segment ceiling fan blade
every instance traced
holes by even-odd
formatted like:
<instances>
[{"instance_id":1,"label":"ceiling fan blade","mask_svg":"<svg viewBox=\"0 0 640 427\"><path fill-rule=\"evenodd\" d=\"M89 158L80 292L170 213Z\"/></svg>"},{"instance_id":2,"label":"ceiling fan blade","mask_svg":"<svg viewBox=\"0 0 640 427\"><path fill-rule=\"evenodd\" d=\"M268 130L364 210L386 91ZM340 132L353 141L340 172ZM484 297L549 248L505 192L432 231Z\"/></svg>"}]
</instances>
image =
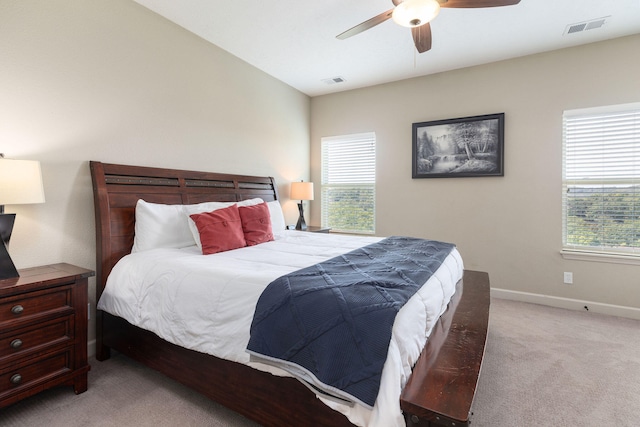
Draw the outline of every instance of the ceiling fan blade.
<instances>
[{"instance_id":1,"label":"ceiling fan blade","mask_svg":"<svg viewBox=\"0 0 640 427\"><path fill-rule=\"evenodd\" d=\"M519 0L438 0L442 8L474 8L497 7L515 5L521 1Z\"/></svg>"},{"instance_id":2,"label":"ceiling fan blade","mask_svg":"<svg viewBox=\"0 0 640 427\"><path fill-rule=\"evenodd\" d=\"M394 9L391 9L363 22L344 32L336 36L336 38L342 40L353 36L371 28L391 18Z\"/></svg>"},{"instance_id":3,"label":"ceiling fan blade","mask_svg":"<svg viewBox=\"0 0 640 427\"><path fill-rule=\"evenodd\" d=\"M413 27L411 30L415 45L415 46L419 53L425 52L431 49L432 39L432 35L430 26L429 22L425 24L417 27Z\"/></svg>"}]
</instances>

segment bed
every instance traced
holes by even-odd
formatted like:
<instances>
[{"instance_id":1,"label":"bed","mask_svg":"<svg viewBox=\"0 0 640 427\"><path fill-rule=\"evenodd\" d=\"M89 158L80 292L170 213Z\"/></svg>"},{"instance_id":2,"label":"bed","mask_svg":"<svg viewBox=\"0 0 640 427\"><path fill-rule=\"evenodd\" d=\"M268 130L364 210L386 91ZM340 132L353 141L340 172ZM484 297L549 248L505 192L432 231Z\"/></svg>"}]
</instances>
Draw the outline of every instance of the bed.
<instances>
[{"instance_id":1,"label":"bed","mask_svg":"<svg viewBox=\"0 0 640 427\"><path fill-rule=\"evenodd\" d=\"M134 326L122 317L98 310L96 322L96 359L107 360L111 348L147 365L265 426L295 425L332 426L347 426L352 425L344 415L328 406L298 380L290 377L282 377L235 362L173 344L142 328ZM426 426L468 425L486 340L489 306L489 276L484 272L465 271L463 278L455 286L455 292L445 311L437 321L400 397L400 405L407 425ZM171 205L189 205L207 202L239 201L256 198L269 202L278 200L277 186L272 178L154 168L90 162L94 191L96 221L97 267L96 300L100 299L110 274L119 260L131 253L134 244L135 208L139 199Z\"/></svg>"}]
</instances>

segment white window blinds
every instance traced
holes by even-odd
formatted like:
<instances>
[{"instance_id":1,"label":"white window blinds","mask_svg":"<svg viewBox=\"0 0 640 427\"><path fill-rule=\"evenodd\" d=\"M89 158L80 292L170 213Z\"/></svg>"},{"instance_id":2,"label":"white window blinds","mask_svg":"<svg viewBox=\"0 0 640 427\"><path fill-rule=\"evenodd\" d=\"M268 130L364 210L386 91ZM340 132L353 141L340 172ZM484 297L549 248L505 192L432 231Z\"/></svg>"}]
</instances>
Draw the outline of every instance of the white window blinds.
<instances>
[{"instance_id":1,"label":"white window blinds","mask_svg":"<svg viewBox=\"0 0 640 427\"><path fill-rule=\"evenodd\" d=\"M329 227L334 231L353 233L375 234L375 133L369 133L359 134L322 138L321 222L323 227Z\"/></svg>"},{"instance_id":2,"label":"white window blinds","mask_svg":"<svg viewBox=\"0 0 640 427\"><path fill-rule=\"evenodd\" d=\"M640 103L614 106L579 110L565 111L563 118L563 241L564 249L640 256Z\"/></svg>"}]
</instances>

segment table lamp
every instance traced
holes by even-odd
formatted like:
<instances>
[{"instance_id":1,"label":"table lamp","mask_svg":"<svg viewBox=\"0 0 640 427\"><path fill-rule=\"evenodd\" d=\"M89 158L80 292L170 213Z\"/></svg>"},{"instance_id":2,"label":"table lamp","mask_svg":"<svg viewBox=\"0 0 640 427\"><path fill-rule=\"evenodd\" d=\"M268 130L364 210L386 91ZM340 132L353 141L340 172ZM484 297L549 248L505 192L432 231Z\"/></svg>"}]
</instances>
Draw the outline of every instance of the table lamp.
<instances>
[{"instance_id":1,"label":"table lamp","mask_svg":"<svg viewBox=\"0 0 640 427\"><path fill-rule=\"evenodd\" d=\"M314 200L314 196L313 183L309 182L304 182L291 182L291 191L290 198L294 200L300 200L300 203L298 203L299 215L298 221L296 225L296 230L306 230L307 226L304 219L303 202L305 200Z\"/></svg>"},{"instance_id":2,"label":"table lamp","mask_svg":"<svg viewBox=\"0 0 640 427\"><path fill-rule=\"evenodd\" d=\"M5 159L4 155L0 154L0 235L4 243L0 245L0 280L5 279L19 277L19 274L9 254L8 249L16 214L10 214L4 213L4 205L41 203L45 202L40 163L36 161Z\"/></svg>"}]
</instances>

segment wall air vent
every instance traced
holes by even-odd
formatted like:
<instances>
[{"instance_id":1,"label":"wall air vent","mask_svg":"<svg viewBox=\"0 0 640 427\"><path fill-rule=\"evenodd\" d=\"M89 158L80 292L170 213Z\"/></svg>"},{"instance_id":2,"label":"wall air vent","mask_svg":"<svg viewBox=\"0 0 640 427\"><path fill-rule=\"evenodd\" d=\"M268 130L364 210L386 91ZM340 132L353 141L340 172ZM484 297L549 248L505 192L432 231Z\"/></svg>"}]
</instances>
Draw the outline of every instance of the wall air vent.
<instances>
[{"instance_id":1,"label":"wall air vent","mask_svg":"<svg viewBox=\"0 0 640 427\"><path fill-rule=\"evenodd\" d=\"M342 83L346 81L343 77L337 76L339 77L335 77L321 80L325 83L330 85L340 83Z\"/></svg>"},{"instance_id":2,"label":"wall air vent","mask_svg":"<svg viewBox=\"0 0 640 427\"><path fill-rule=\"evenodd\" d=\"M582 32L593 29L601 28L605 23L606 19L610 17L610 16L600 18L594 19L587 21L571 24L567 26L564 33L565 35Z\"/></svg>"}]
</instances>

